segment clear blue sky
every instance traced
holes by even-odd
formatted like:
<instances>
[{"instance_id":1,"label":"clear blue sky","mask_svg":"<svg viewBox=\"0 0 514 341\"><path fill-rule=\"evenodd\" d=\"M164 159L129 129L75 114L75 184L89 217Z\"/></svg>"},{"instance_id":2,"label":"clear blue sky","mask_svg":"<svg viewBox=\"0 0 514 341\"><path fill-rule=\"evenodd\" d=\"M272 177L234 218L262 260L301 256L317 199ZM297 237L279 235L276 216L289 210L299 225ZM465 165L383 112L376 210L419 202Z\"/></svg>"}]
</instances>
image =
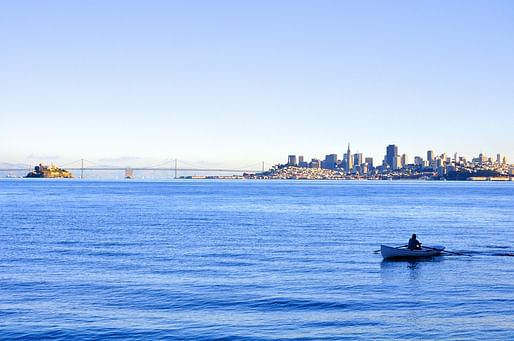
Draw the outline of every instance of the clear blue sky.
<instances>
[{"instance_id":1,"label":"clear blue sky","mask_svg":"<svg viewBox=\"0 0 514 341\"><path fill-rule=\"evenodd\" d=\"M482 152L490 155L501 153L514 159L514 1L219 1L103 1L0 1L0 162L26 162L40 161L62 163L84 157L90 160L150 161L170 158L230 165L245 165L262 161L285 162L288 154L302 154L309 158L335 153L342 155L350 141L352 149L381 160L387 144L398 144L400 153L426 156L426 149L452 154L457 152L470 157Z\"/></svg>"}]
</instances>

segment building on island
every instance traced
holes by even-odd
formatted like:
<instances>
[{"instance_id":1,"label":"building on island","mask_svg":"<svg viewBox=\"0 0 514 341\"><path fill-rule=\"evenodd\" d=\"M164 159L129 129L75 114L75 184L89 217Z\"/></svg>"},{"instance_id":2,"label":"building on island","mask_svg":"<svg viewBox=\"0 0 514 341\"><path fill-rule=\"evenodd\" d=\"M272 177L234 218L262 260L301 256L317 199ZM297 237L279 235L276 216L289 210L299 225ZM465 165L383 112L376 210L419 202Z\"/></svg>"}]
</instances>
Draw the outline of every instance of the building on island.
<instances>
[{"instance_id":1,"label":"building on island","mask_svg":"<svg viewBox=\"0 0 514 341\"><path fill-rule=\"evenodd\" d=\"M29 178L73 178L73 174L65 170L57 167L52 164L49 166L42 165L41 162L39 165L35 166L33 171L30 172L24 177Z\"/></svg>"}]
</instances>

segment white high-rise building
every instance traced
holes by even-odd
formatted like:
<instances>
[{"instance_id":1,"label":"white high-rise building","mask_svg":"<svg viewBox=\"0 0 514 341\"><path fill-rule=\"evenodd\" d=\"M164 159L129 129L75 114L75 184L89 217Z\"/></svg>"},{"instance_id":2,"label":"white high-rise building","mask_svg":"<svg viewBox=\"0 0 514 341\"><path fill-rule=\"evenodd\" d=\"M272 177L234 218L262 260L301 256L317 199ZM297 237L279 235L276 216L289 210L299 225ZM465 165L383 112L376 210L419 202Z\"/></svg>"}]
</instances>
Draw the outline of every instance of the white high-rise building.
<instances>
[{"instance_id":1,"label":"white high-rise building","mask_svg":"<svg viewBox=\"0 0 514 341\"><path fill-rule=\"evenodd\" d=\"M402 168L402 157L398 155L397 155L393 158L393 162L392 169L394 170Z\"/></svg>"},{"instance_id":2,"label":"white high-rise building","mask_svg":"<svg viewBox=\"0 0 514 341\"><path fill-rule=\"evenodd\" d=\"M402 154L401 159L401 167L405 167L408 163L407 155L406 154Z\"/></svg>"}]
</instances>

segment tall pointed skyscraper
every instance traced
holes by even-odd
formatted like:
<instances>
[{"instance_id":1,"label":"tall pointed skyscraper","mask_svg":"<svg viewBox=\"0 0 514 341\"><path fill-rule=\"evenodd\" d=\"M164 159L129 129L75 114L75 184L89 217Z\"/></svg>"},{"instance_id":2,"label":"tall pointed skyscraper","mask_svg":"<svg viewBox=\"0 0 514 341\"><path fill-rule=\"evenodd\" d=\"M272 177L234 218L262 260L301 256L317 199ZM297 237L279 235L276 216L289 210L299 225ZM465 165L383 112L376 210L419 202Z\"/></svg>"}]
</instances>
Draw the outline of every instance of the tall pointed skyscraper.
<instances>
[{"instance_id":1,"label":"tall pointed skyscraper","mask_svg":"<svg viewBox=\"0 0 514 341\"><path fill-rule=\"evenodd\" d=\"M351 143L348 143L347 156L347 168L346 170L347 172L351 172L353 168L353 159L351 155L350 144Z\"/></svg>"}]
</instances>

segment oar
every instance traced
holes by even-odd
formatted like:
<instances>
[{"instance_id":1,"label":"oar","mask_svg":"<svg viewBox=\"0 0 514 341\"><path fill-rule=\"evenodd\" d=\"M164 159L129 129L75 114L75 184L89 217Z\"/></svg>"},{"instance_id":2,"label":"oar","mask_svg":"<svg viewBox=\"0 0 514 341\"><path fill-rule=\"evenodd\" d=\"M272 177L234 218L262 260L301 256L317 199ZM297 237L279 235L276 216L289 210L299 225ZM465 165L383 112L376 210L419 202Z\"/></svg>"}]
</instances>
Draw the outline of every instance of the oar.
<instances>
[{"instance_id":1,"label":"oar","mask_svg":"<svg viewBox=\"0 0 514 341\"><path fill-rule=\"evenodd\" d=\"M405 244L407 245L404 245L396 247L398 249L403 247L407 247L409 245ZM377 253L381 251L381 249L377 249L379 250L374 250L373 253Z\"/></svg>"},{"instance_id":2,"label":"oar","mask_svg":"<svg viewBox=\"0 0 514 341\"><path fill-rule=\"evenodd\" d=\"M429 247L425 246L422 247L433 250L435 250L451 254L459 255L463 256L467 256L471 257L471 255L467 254L460 253L456 252L454 252L446 250L442 249L444 250Z\"/></svg>"}]
</instances>

